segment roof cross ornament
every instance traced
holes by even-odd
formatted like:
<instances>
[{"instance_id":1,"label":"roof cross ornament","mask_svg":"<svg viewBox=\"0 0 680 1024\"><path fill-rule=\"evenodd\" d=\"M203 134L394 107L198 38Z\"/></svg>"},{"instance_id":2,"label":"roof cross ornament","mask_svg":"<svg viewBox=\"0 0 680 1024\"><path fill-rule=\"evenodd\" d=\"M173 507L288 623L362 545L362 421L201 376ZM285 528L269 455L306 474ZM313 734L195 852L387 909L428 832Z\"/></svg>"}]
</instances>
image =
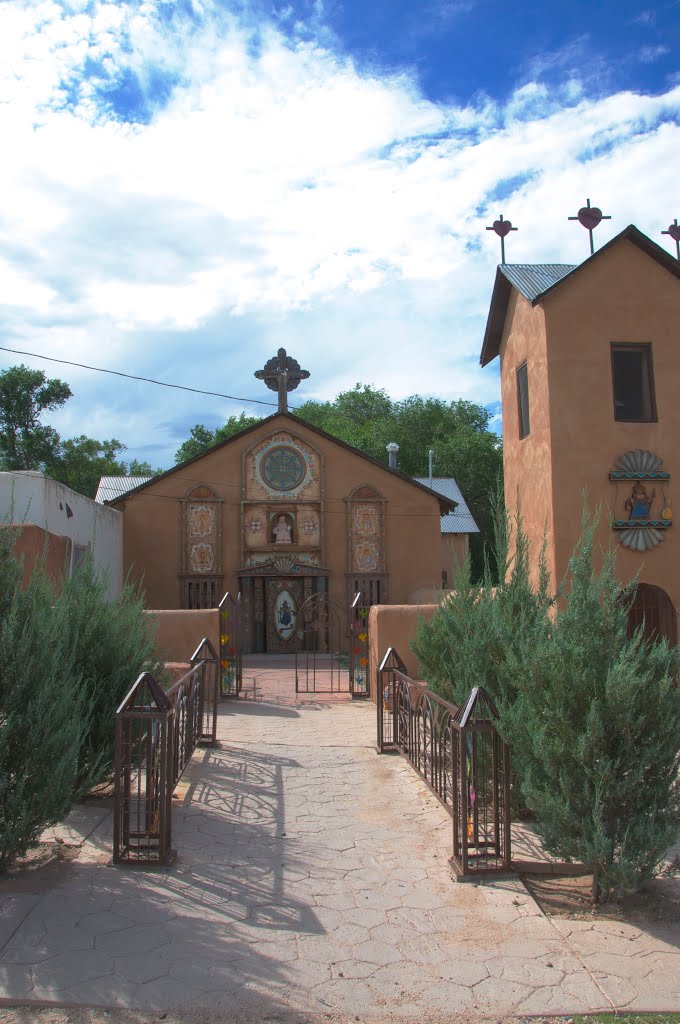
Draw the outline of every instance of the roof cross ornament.
<instances>
[{"instance_id":1,"label":"roof cross ornament","mask_svg":"<svg viewBox=\"0 0 680 1024\"><path fill-rule=\"evenodd\" d=\"M306 370L302 370L299 363L287 354L285 348L280 348L276 356L268 360L263 369L255 372L254 376L263 381L269 389L278 392L278 413L287 412L287 393L296 389L302 380L309 378L310 372Z\"/></svg>"},{"instance_id":2,"label":"roof cross ornament","mask_svg":"<svg viewBox=\"0 0 680 1024\"><path fill-rule=\"evenodd\" d=\"M665 235L669 235L675 242L676 246L676 255L679 262L680 260L680 226L676 217L671 225L669 225L668 230L660 232Z\"/></svg>"},{"instance_id":3,"label":"roof cross ornament","mask_svg":"<svg viewBox=\"0 0 680 1024\"><path fill-rule=\"evenodd\" d=\"M588 230L590 242L590 254L594 254L593 230L599 225L602 220L612 219L610 215L603 215L601 209L597 207L591 207L590 199L588 197L587 205L579 210L577 215L568 217L569 220L578 220L580 224Z\"/></svg>"},{"instance_id":4,"label":"roof cross ornament","mask_svg":"<svg viewBox=\"0 0 680 1024\"><path fill-rule=\"evenodd\" d=\"M492 226L487 226L486 231L494 231L501 240L501 264L505 266L505 237L512 231L516 231L519 229L513 226L510 220L505 220L501 212L499 219L495 221Z\"/></svg>"}]
</instances>

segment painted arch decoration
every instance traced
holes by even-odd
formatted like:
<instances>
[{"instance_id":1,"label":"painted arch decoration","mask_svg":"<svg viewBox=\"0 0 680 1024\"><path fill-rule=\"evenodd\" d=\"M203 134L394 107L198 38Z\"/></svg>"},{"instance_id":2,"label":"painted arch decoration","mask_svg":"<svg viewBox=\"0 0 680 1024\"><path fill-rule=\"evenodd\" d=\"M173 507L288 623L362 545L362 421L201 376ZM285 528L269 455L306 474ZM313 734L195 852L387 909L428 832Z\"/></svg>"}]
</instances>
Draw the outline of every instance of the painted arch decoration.
<instances>
[{"instance_id":1,"label":"painted arch decoration","mask_svg":"<svg viewBox=\"0 0 680 1024\"><path fill-rule=\"evenodd\" d=\"M612 529L617 532L620 543L630 550L641 552L651 550L663 541L665 531L672 525L672 506L669 494L670 473L662 469L662 459L652 451L638 449L625 453L616 460L615 467L609 474L609 479L618 485L615 503L615 513L622 513L622 518L613 518Z\"/></svg>"}]
</instances>

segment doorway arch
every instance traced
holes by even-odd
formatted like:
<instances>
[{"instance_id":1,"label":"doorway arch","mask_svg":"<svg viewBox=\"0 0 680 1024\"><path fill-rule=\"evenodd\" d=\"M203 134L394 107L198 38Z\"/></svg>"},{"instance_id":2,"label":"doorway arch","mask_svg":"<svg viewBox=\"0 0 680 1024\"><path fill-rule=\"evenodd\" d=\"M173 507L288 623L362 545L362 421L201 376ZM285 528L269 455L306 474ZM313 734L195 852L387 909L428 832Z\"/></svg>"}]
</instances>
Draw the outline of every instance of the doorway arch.
<instances>
[{"instance_id":1,"label":"doorway arch","mask_svg":"<svg viewBox=\"0 0 680 1024\"><path fill-rule=\"evenodd\" d=\"M644 583L638 583L635 597L628 614L628 633L630 637L642 626L645 639L651 640L662 638L666 638L671 646L675 646L677 642L677 613L671 600L665 590L655 585Z\"/></svg>"}]
</instances>

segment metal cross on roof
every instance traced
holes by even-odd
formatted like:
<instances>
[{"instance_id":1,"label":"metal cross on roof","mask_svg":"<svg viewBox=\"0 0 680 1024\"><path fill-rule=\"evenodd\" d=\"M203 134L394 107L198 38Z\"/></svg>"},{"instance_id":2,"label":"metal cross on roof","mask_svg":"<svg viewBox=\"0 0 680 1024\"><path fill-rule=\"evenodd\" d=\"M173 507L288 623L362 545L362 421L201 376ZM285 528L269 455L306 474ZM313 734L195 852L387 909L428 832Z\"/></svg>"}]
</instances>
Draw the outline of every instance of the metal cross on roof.
<instances>
[{"instance_id":1,"label":"metal cross on roof","mask_svg":"<svg viewBox=\"0 0 680 1024\"><path fill-rule=\"evenodd\" d=\"M493 225L485 227L487 231L494 231L499 237L501 241L501 264L505 265L505 237L512 231L517 231L518 229L512 225L511 221L504 219L503 214L501 214L498 220L494 221Z\"/></svg>"},{"instance_id":2,"label":"metal cross on roof","mask_svg":"<svg viewBox=\"0 0 680 1024\"><path fill-rule=\"evenodd\" d=\"M603 215L601 210L597 207L591 207L590 199L588 197L587 205L579 210L577 215L568 217L569 220L577 220L589 231L590 247L591 256L594 252L593 230L599 225L601 221L611 219L611 215Z\"/></svg>"},{"instance_id":3,"label":"metal cross on roof","mask_svg":"<svg viewBox=\"0 0 680 1024\"><path fill-rule=\"evenodd\" d=\"M676 246L676 253L678 261L680 261L680 226L676 217L671 225L669 225L668 230L660 232L665 235L669 235L675 242Z\"/></svg>"},{"instance_id":4,"label":"metal cross on roof","mask_svg":"<svg viewBox=\"0 0 680 1024\"><path fill-rule=\"evenodd\" d=\"M302 380L309 378L311 372L300 369L300 365L294 358L287 356L285 348L280 348L276 356L268 360L263 369L255 372L255 377L263 381L269 389L278 392L278 412L287 412L287 393L296 389Z\"/></svg>"}]
</instances>

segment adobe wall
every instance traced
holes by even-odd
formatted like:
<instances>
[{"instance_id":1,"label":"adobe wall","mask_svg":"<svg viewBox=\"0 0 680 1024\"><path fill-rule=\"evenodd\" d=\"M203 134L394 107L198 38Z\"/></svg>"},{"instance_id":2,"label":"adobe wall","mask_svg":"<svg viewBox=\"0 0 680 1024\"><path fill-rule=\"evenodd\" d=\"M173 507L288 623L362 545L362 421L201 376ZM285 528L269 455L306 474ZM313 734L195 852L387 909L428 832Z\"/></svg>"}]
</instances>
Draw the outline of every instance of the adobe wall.
<instances>
[{"instance_id":1,"label":"adobe wall","mask_svg":"<svg viewBox=\"0 0 680 1024\"><path fill-rule=\"evenodd\" d=\"M544 311L540 306L534 307L522 296L513 289L500 348L503 440L504 491L507 508L511 513L516 510L518 495L524 529L533 542L532 551L538 553L545 532L547 543L548 569L554 574L554 530L555 508L553 500L553 474L551 466L553 433L551 429L549 380ZM516 370L527 361L530 416L530 434L524 438L519 437L519 415ZM534 556L532 566L537 579L537 560Z\"/></svg>"},{"instance_id":2,"label":"adobe wall","mask_svg":"<svg viewBox=\"0 0 680 1024\"><path fill-rule=\"evenodd\" d=\"M417 658L410 648L410 642L415 638L419 621L423 619L429 622L437 609L437 604L424 604L420 605L381 605L371 607L369 613L369 677L371 689L371 696L375 701L377 673L381 661L389 646L395 649L406 666L407 674L416 680L420 678L420 670Z\"/></svg>"},{"instance_id":3,"label":"adobe wall","mask_svg":"<svg viewBox=\"0 0 680 1024\"><path fill-rule=\"evenodd\" d=\"M59 590L65 574L68 575L71 557L71 542L69 538L49 533L40 527L31 524L15 527L17 535L13 548L15 555L23 561L22 587L26 589L37 560L44 559L47 573Z\"/></svg>"},{"instance_id":4,"label":"adobe wall","mask_svg":"<svg viewBox=\"0 0 680 1024\"><path fill-rule=\"evenodd\" d=\"M668 485L648 483L648 491L656 489L657 499L652 508L652 518L660 518L664 491L668 500L679 495L680 473L680 357L677 327L680 317L680 282L630 241L624 240L602 255L545 301L549 342L548 363L552 432L555 567L558 581L566 571L569 555L580 532L583 492L587 491L591 507L602 503L602 516L597 540L605 546L613 539L617 552L618 575L623 582L639 573L639 580L661 586L680 610L680 521L666 531L661 545L644 553L630 551L617 542L617 535L610 527L611 517L627 518L623 503L630 494L631 484L613 483L607 478L618 456L635 449L649 449L663 459L662 469L672 474ZM658 423L625 423L614 420L610 342L651 342Z\"/></svg>"},{"instance_id":5,"label":"adobe wall","mask_svg":"<svg viewBox=\"0 0 680 1024\"><path fill-rule=\"evenodd\" d=\"M15 472L0 472L0 522L10 522L35 526L56 537L68 539L72 546L90 547L96 567L105 574L108 582L107 591L109 599L114 600L121 591L123 580L123 520L120 512L96 502L37 471L19 471ZM66 569L67 575L70 571L70 563Z\"/></svg>"},{"instance_id":6,"label":"adobe wall","mask_svg":"<svg viewBox=\"0 0 680 1024\"><path fill-rule=\"evenodd\" d=\"M217 609L203 610L172 610L145 611L156 630L155 635L160 657L162 661L184 663L188 662L204 636L209 639L219 655L219 613Z\"/></svg>"},{"instance_id":7,"label":"adobe wall","mask_svg":"<svg viewBox=\"0 0 680 1024\"><path fill-rule=\"evenodd\" d=\"M147 608L178 608L181 602L178 575L181 569L182 513L181 499L198 484L210 485L222 502L221 552L225 591L239 592L237 570L241 565L241 503L243 498L242 461L245 453L259 441L279 432L291 433L323 454L323 565L331 571L330 595L345 608L347 599L348 520L346 499L355 488L368 483L386 499L385 537L389 578L388 601L406 602L409 595L421 587L440 587L442 566L439 501L399 477L309 430L302 422L283 416L279 421L273 420L145 487L143 491L116 504L116 508L124 511L124 565L145 589Z\"/></svg>"}]
</instances>

